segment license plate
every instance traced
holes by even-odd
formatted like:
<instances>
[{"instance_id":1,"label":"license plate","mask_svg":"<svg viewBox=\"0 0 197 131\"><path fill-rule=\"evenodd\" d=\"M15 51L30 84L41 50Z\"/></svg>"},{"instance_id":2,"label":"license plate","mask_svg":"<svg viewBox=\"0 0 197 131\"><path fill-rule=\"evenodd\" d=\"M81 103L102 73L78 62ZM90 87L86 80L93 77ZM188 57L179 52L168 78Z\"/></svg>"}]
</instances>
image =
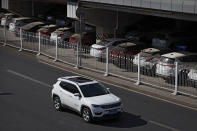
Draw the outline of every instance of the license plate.
<instances>
[{"instance_id":1,"label":"license plate","mask_svg":"<svg viewBox=\"0 0 197 131\"><path fill-rule=\"evenodd\" d=\"M117 109L112 109L114 110L109 110L109 114L116 114L117 113Z\"/></svg>"}]
</instances>

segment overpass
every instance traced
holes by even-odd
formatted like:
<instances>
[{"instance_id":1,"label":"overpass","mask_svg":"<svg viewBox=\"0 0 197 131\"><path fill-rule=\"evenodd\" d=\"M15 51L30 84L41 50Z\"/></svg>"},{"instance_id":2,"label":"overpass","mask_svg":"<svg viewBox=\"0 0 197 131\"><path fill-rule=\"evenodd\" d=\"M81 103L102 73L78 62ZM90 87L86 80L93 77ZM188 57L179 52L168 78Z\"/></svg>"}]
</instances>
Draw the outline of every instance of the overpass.
<instances>
[{"instance_id":1,"label":"overpass","mask_svg":"<svg viewBox=\"0 0 197 131\"><path fill-rule=\"evenodd\" d=\"M195 0L80 0L80 6L85 7L97 8L102 9L106 9L110 10L128 12L132 13L141 14L155 16L172 18L179 19L194 21L197 21L197 1Z\"/></svg>"}]
</instances>

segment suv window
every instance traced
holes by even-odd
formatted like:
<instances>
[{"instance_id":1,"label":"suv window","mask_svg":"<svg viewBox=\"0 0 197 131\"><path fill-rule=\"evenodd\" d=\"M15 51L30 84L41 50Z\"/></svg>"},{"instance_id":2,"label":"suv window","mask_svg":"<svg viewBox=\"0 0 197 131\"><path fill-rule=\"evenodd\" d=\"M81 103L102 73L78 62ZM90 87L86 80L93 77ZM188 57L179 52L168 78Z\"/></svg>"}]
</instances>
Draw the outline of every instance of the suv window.
<instances>
[{"instance_id":1,"label":"suv window","mask_svg":"<svg viewBox=\"0 0 197 131\"><path fill-rule=\"evenodd\" d=\"M74 94L75 93L79 93L79 91L75 85L69 83L63 82L61 82L60 85L63 89L69 92Z\"/></svg>"}]
</instances>

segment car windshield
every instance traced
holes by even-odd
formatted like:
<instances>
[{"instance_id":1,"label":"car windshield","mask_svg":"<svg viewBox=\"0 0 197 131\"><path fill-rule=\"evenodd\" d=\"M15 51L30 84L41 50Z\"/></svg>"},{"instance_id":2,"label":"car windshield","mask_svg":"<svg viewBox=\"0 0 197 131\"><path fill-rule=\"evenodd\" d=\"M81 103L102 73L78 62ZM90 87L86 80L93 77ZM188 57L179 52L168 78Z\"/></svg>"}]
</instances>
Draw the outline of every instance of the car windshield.
<instances>
[{"instance_id":1,"label":"car windshield","mask_svg":"<svg viewBox=\"0 0 197 131\"><path fill-rule=\"evenodd\" d=\"M110 42L108 41L104 40L96 44L104 46L108 44Z\"/></svg>"},{"instance_id":2,"label":"car windshield","mask_svg":"<svg viewBox=\"0 0 197 131\"><path fill-rule=\"evenodd\" d=\"M81 85L80 88L85 98L86 97L91 97L98 96L102 95L109 94L109 91L104 87L102 87L104 86L98 83L94 83L94 84Z\"/></svg>"},{"instance_id":3,"label":"car windshield","mask_svg":"<svg viewBox=\"0 0 197 131\"><path fill-rule=\"evenodd\" d=\"M165 57L161 57L160 61L164 63L173 64L174 64L175 60L175 59Z\"/></svg>"}]
</instances>

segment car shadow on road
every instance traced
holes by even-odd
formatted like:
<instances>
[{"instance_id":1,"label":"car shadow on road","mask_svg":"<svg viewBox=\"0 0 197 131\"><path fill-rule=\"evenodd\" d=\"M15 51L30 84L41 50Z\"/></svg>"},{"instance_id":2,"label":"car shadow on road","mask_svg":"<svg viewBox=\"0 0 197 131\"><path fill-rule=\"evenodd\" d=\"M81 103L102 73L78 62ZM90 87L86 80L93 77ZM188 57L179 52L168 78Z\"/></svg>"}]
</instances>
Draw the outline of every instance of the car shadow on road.
<instances>
[{"instance_id":1,"label":"car shadow on road","mask_svg":"<svg viewBox=\"0 0 197 131\"><path fill-rule=\"evenodd\" d=\"M111 127L120 128L130 128L143 126L147 124L148 122L145 120L141 119L141 116L139 116L132 114L128 112L122 112L122 114L120 118L118 119L111 119L99 120L93 121L92 125L93 124L101 126ZM79 114L71 110L65 108L61 111L64 112L71 113L79 116Z\"/></svg>"},{"instance_id":2,"label":"car shadow on road","mask_svg":"<svg viewBox=\"0 0 197 131\"><path fill-rule=\"evenodd\" d=\"M12 94L14 93L4 92L0 92L0 96L14 95Z\"/></svg>"},{"instance_id":3,"label":"car shadow on road","mask_svg":"<svg viewBox=\"0 0 197 131\"><path fill-rule=\"evenodd\" d=\"M130 128L142 126L146 125L148 122L142 119L141 120L141 116L137 116L133 114L127 112L123 112L120 118L121 119L116 120L110 119L102 121L98 121L94 123L101 126L115 127L118 128Z\"/></svg>"}]
</instances>

